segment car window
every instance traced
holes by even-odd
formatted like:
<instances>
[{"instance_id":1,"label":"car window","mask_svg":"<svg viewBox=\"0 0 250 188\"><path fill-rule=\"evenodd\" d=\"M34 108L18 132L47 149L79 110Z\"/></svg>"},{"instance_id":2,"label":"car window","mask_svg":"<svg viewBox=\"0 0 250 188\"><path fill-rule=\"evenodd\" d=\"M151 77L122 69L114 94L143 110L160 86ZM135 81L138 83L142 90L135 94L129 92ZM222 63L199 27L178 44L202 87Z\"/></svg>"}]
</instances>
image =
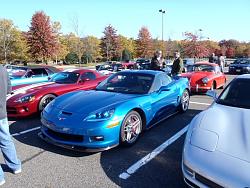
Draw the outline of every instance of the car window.
<instances>
[{"instance_id":1,"label":"car window","mask_svg":"<svg viewBox=\"0 0 250 188\"><path fill-rule=\"evenodd\" d=\"M164 74L161 74L156 77L152 87L152 91L154 92L155 91L159 91L159 89L163 86L165 86L169 84L172 80L170 77L163 73Z\"/></svg>"},{"instance_id":2,"label":"car window","mask_svg":"<svg viewBox=\"0 0 250 188\"><path fill-rule=\"evenodd\" d=\"M27 78L32 77L37 77L44 76L48 76L48 74L45 69L41 68L42 69L33 69L29 70L26 77L29 77Z\"/></svg>"},{"instance_id":3,"label":"car window","mask_svg":"<svg viewBox=\"0 0 250 188\"><path fill-rule=\"evenodd\" d=\"M233 81L232 81L226 89L225 89L216 102L220 104L242 108L250 108L250 102L249 98L250 88L250 84L249 79L237 79Z\"/></svg>"},{"instance_id":4,"label":"car window","mask_svg":"<svg viewBox=\"0 0 250 188\"><path fill-rule=\"evenodd\" d=\"M55 73L49 69L46 68L46 70L49 76L50 75Z\"/></svg>"},{"instance_id":5,"label":"car window","mask_svg":"<svg viewBox=\"0 0 250 188\"><path fill-rule=\"evenodd\" d=\"M80 79L83 80L89 79L90 80L95 80L96 79L96 75L92 72L86 72L82 74Z\"/></svg>"}]
</instances>

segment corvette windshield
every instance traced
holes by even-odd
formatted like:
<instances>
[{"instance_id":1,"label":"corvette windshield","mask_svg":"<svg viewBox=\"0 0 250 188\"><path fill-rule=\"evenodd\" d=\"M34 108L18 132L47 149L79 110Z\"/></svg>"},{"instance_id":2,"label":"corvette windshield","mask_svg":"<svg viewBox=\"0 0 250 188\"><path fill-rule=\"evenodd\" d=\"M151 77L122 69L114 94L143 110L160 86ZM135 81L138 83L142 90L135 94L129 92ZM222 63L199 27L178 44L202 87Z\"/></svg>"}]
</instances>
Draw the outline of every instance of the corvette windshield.
<instances>
[{"instance_id":1,"label":"corvette windshield","mask_svg":"<svg viewBox=\"0 0 250 188\"><path fill-rule=\"evenodd\" d=\"M250 79L237 79L233 81L232 81L229 86L225 89L216 102L224 105L242 108L245 108L250 109L250 99L249 95L250 91Z\"/></svg>"},{"instance_id":2,"label":"corvette windshield","mask_svg":"<svg viewBox=\"0 0 250 188\"><path fill-rule=\"evenodd\" d=\"M149 74L139 73L127 73L129 72L124 73L120 72L120 73L115 74L110 77L97 86L96 90L97 90L122 93L137 94L144 94L148 93L152 85L154 78L154 76Z\"/></svg>"},{"instance_id":3,"label":"corvette windshield","mask_svg":"<svg viewBox=\"0 0 250 188\"><path fill-rule=\"evenodd\" d=\"M213 72L215 69L213 66L205 64L197 64L193 66L193 71L198 72L196 71L200 71Z\"/></svg>"},{"instance_id":4,"label":"corvette windshield","mask_svg":"<svg viewBox=\"0 0 250 188\"><path fill-rule=\"evenodd\" d=\"M55 82L61 84L72 84L77 82L80 74L79 73L69 72L62 72L55 74L50 80L50 81Z\"/></svg>"}]
</instances>

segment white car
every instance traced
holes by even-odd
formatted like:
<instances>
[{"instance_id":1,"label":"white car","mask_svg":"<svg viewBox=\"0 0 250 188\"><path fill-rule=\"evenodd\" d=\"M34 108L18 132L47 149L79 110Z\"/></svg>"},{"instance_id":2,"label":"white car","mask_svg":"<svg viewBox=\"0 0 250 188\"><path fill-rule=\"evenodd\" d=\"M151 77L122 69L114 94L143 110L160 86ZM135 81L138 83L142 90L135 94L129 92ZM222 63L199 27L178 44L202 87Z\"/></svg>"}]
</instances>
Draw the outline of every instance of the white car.
<instances>
[{"instance_id":1,"label":"white car","mask_svg":"<svg viewBox=\"0 0 250 188\"><path fill-rule=\"evenodd\" d=\"M236 77L224 90L218 98L217 97L215 91L209 91L207 95L212 96L215 101L209 108L196 116L189 125L189 129L187 133L183 151L182 170L185 182L192 187L239 187L243 188L250 187L250 74Z\"/></svg>"}]
</instances>

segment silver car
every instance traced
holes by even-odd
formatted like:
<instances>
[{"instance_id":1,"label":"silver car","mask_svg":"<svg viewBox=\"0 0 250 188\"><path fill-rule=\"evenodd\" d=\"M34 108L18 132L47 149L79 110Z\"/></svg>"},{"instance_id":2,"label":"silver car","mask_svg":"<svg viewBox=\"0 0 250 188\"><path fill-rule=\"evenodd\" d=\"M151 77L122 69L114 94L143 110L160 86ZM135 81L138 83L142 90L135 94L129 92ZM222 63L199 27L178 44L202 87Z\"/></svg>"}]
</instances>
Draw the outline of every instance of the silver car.
<instances>
[{"instance_id":1,"label":"silver car","mask_svg":"<svg viewBox=\"0 0 250 188\"><path fill-rule=\"evenodd\" d=\"M192 187L242 187L240 188L250 187L250 74L236 77L223 91L217 99L216 92L210 91L206 94L212 96L215 101L208 109L200 113L193 119L189 125L189 129L187 133L183 151L182 170L185 182Z\"/></svg>"}]
</instances>

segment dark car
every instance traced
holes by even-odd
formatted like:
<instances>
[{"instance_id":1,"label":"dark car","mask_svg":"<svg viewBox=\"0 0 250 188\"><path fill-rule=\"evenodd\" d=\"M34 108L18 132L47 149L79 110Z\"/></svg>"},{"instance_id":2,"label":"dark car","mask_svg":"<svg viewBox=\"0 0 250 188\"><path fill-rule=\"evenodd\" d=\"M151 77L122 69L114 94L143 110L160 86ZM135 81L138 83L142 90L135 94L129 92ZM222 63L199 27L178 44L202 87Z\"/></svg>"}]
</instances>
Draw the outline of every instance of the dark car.
<instances>
[{"instance_id":1,"label":"dark car","mask_svg":"<svg viewBox=\"0 0 250 188\"><path fill-rule=\"evenodd\" d=\"M136 60L136 65L138 69L143 70L149 70L150 69L150 65L151 63L150 59L147 59L141 58Z\"/></svg>"},{"instance_id":2,"label":"dark car","mask_svg":"<svg viewBox=\"0 0 250 188\"><path fill-rule=\"evenodd\" d=\"M232 74L246 74L250 73L250 58L239 58L241 59L236 59L233 63L229 65L229 73Z\"/></svg>"}]
</instances>

